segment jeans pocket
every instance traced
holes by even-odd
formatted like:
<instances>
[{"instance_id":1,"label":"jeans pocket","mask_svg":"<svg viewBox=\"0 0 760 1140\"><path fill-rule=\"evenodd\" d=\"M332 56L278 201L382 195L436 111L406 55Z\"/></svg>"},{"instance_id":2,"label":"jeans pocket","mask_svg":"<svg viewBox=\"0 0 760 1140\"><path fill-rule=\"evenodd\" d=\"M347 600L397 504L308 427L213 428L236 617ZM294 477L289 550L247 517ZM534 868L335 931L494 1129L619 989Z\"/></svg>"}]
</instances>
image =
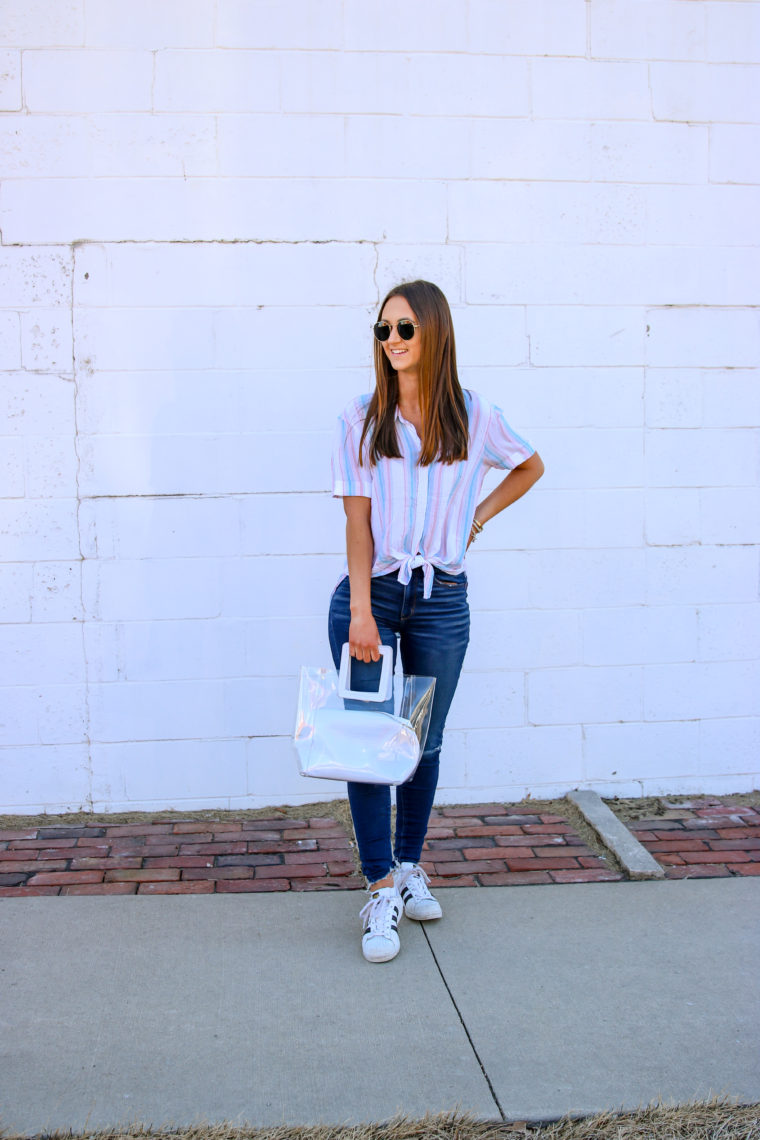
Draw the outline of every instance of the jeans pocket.
<instances>
[{"instance_id":1,"label":"jeans pocket","mask_svg":"<svg viewBox=\"0 0 760 1140\"><path fill-rule=\"evenodd\" d=\"M465 573L458 575L448 575L444 573L436 572L434 578L434 585L439 585L446 588L453 589L466 589L467 585L467 578Z\"/></svg>"}]
</instances>

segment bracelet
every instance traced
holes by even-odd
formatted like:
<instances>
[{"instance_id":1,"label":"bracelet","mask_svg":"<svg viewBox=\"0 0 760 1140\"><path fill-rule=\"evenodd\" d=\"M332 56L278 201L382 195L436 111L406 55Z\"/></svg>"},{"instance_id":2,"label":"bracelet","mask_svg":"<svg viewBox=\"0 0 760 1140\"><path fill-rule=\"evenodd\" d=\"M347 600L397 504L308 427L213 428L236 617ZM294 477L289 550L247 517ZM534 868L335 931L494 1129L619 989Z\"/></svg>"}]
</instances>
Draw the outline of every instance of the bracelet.
<instances>
[{"instance_id":1,"label":"bracelet","mask_svg":"<svg viewBox=\"0 0 760 1140\"><path fill-rule=\"evenodd\" d=\"M470 535L470 544L472 544L483 530L484 526L478 520L474 518L472 524Z\"/></svg>"}]
</instances>

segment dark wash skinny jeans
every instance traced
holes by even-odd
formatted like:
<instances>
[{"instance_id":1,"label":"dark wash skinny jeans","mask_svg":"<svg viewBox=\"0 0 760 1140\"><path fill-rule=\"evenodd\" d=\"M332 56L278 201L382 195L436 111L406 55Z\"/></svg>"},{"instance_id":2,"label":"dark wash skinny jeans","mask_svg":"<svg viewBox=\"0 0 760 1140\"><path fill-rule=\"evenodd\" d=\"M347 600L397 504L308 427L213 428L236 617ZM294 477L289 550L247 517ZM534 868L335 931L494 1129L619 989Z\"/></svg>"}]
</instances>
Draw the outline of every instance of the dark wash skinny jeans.
<instances>
[{"instance_id":1,"label":"dark wash skinny jeans","mask_svg":"<svg viewBox=\"0 0 760 1140\"><path fill-rule=\"evenodd\" d=\"M370 884L385 877L396 862L419 862L438 780L439 758L445 721L457 686L469 638L470 622L466 574L452 575L436 569L431 597L425 601L422 568L415 568L409 585L399 583L396 571L371 579L371 605L382 643L393 648L395 667L398 637L404 674L436 677L436 685L427 739L418 767L410 779L396 788L396 842L391 846L391 802L389 786L349 782L347 789L363 872ZM342 645L348 641L350 618L350 591L348 578L343 579L332 595L328 621L330 646L335 664L338 669ZM377 688L380 664L352 660L351 687L362 692Z\"/></svg>"}]
</instances>

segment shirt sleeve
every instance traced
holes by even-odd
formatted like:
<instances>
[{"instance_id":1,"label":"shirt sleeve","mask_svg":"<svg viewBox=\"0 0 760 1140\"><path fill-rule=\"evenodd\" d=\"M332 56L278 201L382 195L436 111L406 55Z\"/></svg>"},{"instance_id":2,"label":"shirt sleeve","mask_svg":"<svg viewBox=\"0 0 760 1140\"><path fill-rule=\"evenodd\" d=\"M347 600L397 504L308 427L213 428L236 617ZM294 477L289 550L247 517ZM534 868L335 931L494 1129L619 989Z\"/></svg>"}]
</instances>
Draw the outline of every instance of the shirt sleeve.
<instances>
[{"instance_id":1,"label":"shirt sleeve","mask_svg":"<svg viewBox=\"0 0 760 1140\"><path fill-rule=\"evenodd\" d=\"M521 437L511 428L502 410L497 405L490 405L490 417L485 439L484 452L484 461L487 466L508 470L512 469L534 454L535 450L530 443Z\"/></svg>"},{"instance_id":2,"label":"shirt sleeve","mask_svg":"<svg viewBox=\"0 0 760 1140\"><path fill-rule=\"evenodd\" d=\"M364 467L359 465L359 444L363 428L363 420L345 412L338 418L334 440L332 455L332 497L357 496L372 498L372 478L366 458Z\"/></svg>"}]
</instances>

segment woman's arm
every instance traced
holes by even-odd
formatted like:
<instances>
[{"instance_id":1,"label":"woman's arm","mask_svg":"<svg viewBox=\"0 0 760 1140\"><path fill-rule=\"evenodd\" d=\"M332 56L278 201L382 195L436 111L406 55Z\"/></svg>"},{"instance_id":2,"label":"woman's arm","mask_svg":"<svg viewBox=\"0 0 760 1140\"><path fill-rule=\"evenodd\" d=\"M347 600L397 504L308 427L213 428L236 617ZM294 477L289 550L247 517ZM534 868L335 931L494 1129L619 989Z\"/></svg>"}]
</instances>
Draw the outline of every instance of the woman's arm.
<instances>
[{"instance_id":1,"label":"woman's arm","mask_svg":"<svg viewBox=\"0 0 760 1140\"><path fill-rule=\"evenodd\" d=\"M476 508L475 519L483 525L524 495L544 473L544 465L538 453L534 453L527 460L513 468L497 486ZM472 532L468 541L468 547L473 539Z\"/></svg>"},{"instance_id":2,"label":"woman's arm","mask_svg":"<svg viewBox=\"0 0 760 1140\"><path fill-rule=\"evenodd\" d=\"M374 550L370 519L371 499L359 496L344 496L343 501L346 518L346 544L349 575L351 620L349 630L349 651L351 656L366 662L380 660L379 648L380 638L376 623L372 615L370 595L371 572Z\"/></svg>"}]
</instances>

